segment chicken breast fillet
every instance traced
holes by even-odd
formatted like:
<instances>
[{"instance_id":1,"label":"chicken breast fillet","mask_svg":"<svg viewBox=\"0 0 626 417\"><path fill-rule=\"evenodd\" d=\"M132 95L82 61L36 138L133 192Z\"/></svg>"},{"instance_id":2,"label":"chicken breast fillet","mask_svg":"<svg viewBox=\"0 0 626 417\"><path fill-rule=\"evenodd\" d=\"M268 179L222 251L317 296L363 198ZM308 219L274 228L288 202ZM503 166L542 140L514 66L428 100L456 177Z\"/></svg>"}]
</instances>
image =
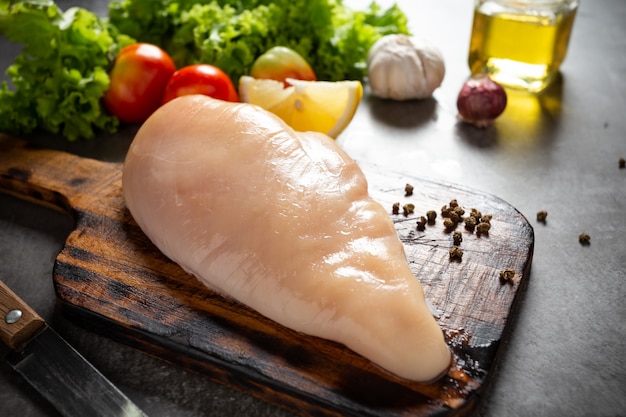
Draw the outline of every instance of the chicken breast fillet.
<instances>
[{"instance_id":1,"label":"chicken breast fillet","mask_svg":"<svg viewBox=\"0 0 626 417\"><path fill-rule=\"evenodd\" d=\"M432 380L446 370L450 362L450 353L441 330L426 305L422 287L409 268L401 241L386 210L369 196L367 182L360 168L331 138L317 133L297 133L272 114L252 105L227 103L202 96L185 96L166 104L152 115L139 130L128 152L123 171L123 190L127 206L135 220L153 243L167 256L212 289L236 299L275 321L297 331L339 342L397 376L418 381Z\"/></svg>"}]
</instances>

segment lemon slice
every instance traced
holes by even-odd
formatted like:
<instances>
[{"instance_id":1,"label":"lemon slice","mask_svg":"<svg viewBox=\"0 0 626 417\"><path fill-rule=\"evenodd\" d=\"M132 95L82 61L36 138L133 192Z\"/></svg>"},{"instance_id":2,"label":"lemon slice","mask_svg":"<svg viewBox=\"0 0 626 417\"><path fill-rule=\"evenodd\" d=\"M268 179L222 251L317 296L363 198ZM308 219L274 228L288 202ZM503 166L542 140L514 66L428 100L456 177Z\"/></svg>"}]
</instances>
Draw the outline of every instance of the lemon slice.
<instances>
[{"instance_id":1,"label":"lemon slice","mask_svg":"<svg viewBox=\"0 0 626 417\"><path fill-rule=\"evenodd\" d=\"M324 133L333 138L337 137L346 127L352 119L362 98L363 92L362 84L358 81L306 81L291 79L286 79L287 87L281 82L268 79L258 79L248 76L242 76L239 82L239 93L241 101L257 105L277 115L295 130L300 131L315 131Z\"/></svg>"}]
</instances>

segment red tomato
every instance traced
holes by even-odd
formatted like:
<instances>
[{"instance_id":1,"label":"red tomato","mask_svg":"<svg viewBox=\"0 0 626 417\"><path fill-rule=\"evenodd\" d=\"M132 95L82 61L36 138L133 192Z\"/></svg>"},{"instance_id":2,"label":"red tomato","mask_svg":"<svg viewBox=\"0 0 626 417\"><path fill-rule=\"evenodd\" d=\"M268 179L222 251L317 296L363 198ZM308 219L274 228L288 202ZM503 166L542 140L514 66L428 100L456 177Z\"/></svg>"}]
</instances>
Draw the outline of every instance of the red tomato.
<instances>
[{"instance_id":1,"label":"red tomato","mask_svg":"<svg viewBox=\"0 0 626 417\"><path fill-rule=\"evenodd\" d=\"M146 120L161 104L162 96L168 81L176 69L174 62L167 53L155 45L143 43L135 43L123 48L117 56L110 74L110 86L104 97L104 103L108 111L125 123L140 123Z\"/></svg>"},{"instance_id":2,"label":"red tomato","mask_svg":"<svg viewBox=\"0 0 626 417\"><path fill-rule=\"evenodd\" d=\"M237 91L228 75L220 69L212 65L206 64L197 64L184 67L175 72L167 84L163 98L164 103L181 96L195 94L200 94L227 101L235 102L239 101Z\"/></svg>"},{"instance_id":3,"label":"red tomato","mask_svg":"<svg viewBox=\"0 0 626 417\"><path fill-rule=\"evenodd\" d=\"M257 58L251 67L250 74L253 78L271 79L284 82L288 78L310 81L316 81L316 76L313 70L303 57L293 50L288 47L277 46L270 49L262 55Z\"/></svg>"}]
</instances>

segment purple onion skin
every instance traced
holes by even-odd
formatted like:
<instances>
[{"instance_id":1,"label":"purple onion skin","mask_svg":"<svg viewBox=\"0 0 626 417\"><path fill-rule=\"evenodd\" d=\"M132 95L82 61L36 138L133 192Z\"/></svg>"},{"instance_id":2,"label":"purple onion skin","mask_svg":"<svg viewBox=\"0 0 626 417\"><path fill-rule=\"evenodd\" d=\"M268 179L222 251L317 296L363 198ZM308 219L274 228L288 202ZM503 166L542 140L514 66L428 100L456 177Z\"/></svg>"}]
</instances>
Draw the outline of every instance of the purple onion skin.
<instances>
[{"instance_id":1,"label":"purple onion skin","mask_svg":"<svg viewBox=\"0 0 626 417\"><path fill-rule=\"evenodd\" d=\"M478 74L467 80L463 86L457 98L457 106L461 120L481 128L487 127L493 124L494 120L503 112L507 104L507 96L503 87L499 84L492 80L485 74Z\"/></svg>"}]
</instances>

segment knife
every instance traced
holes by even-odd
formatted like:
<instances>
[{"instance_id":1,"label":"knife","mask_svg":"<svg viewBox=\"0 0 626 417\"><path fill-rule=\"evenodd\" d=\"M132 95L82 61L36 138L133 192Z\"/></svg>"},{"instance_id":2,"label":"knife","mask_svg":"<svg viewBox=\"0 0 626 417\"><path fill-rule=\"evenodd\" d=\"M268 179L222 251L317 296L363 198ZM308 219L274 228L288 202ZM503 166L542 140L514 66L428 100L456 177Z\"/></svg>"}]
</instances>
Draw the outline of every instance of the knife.
<instances>
[{"instance_id":1,"label":"knife","mask_svg":"<svg viewBox=\"0 0 626 417\"><path fill-rule=\"evenodd\" d=\"M144 413L82 356L64 340L33 310L5 284L0 280L0 340L12 350L6 358L10 365L19 373L63 415L69 417L145 417Z\"/></svg>"}]
</instances>

